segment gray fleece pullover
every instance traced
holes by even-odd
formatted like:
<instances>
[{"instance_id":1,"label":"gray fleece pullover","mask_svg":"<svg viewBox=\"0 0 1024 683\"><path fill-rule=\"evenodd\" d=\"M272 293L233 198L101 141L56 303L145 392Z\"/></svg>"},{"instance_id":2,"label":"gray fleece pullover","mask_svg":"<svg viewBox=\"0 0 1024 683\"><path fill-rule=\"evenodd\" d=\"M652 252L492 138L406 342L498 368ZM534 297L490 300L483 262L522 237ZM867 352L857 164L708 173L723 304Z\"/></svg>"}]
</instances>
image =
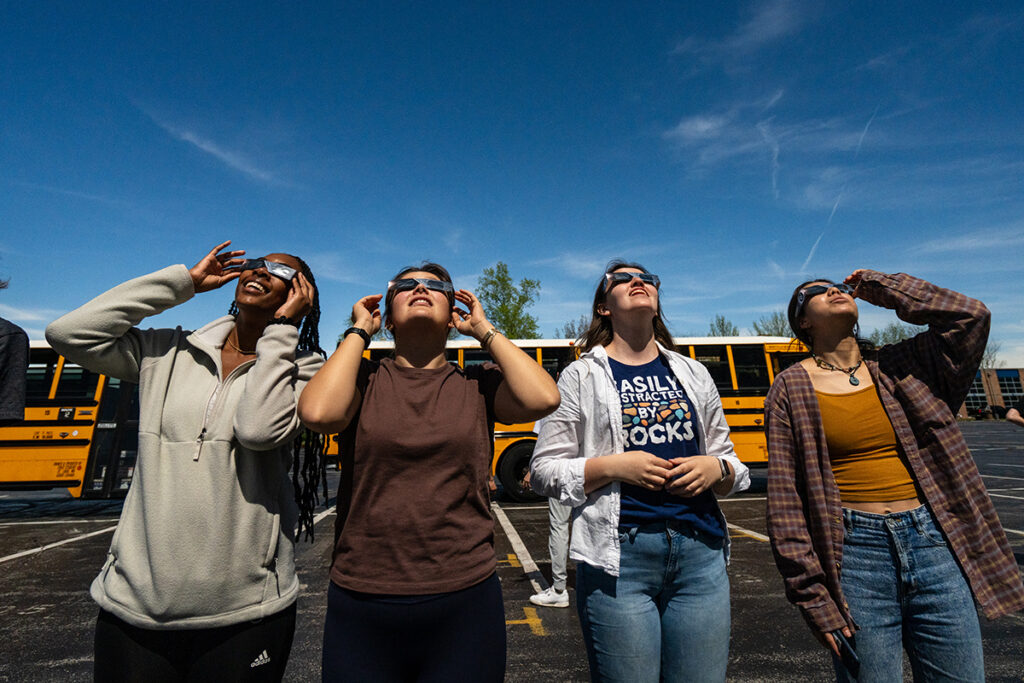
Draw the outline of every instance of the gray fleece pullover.
<instances>
[{"instance_id":1,"label":"gray fleece pullover","mask_svg":"<svg viewBox=\"0 0 1024 683\"><path fill-rule=\"evenodd\" d=\"M300 585L294 567L294 532L298 512L288 474L291 442L301 427L295 410L301 389L324 362L318 354L303 353L296 357L298 331L290 325L269 325L256 345L256 359L242 364L221 381L220 351L235 319L226 315L193 332L176 329L137 329L138 322L192 298L195 289L186 267L179 264L121 284L47 326L49 344L71 361L101 373L140 385L139 451L135 472L104 566L92 584L91 594L101 607L135 626L159 630L217 627L257 619L282 610L294 602Z\"/></svg>"}]
</instances>

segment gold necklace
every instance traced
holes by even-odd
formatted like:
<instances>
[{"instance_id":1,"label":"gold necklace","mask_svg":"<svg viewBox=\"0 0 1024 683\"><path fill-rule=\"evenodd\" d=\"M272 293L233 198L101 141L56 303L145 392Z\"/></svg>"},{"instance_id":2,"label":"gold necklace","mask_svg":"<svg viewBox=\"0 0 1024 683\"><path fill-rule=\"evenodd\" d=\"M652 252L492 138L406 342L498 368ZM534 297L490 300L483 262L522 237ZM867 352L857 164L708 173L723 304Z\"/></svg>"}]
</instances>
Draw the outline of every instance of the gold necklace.
<instances>
[{"instance_id":1,"label":"gold necklace","mask_svg":"<svg viewBox=\"0 0 1024 683\"><path fill-rule=\"evenodd\" d=\"M255 350L251 351L245 351L240 348L230 340L230 334L226 339L227 343L239 353L243 355L255 355Z\"/></svg>"}]
</instances>

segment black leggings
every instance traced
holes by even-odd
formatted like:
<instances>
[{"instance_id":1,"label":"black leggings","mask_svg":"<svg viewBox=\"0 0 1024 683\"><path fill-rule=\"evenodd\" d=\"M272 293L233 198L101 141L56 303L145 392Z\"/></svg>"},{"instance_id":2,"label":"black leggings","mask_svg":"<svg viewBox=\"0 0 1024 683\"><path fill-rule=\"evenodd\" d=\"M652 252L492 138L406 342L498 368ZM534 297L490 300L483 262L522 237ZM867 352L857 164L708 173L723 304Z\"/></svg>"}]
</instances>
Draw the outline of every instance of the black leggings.
<instances>
[{"instance_id":1,"label":"black leggings","mask_svg":"<svg viewBox=\"0 0 1024 683\"><path fill-rule=\"evenodd\" d=\"M288 659L296 624L296 606L293 602L288 608L259 620L222 627L201 629L157 630L136 627L101 609L96 623L94 681L139 681L154 683L189 681L276 681L281 681Z\"/></svg>"},{"instance_id":2,"label":"black leggings","mask_svg":"<svg viewBox=\"0 0 1024 683\"><path fill-rule=\"evenodd\" d=\"M373 595L349 591L330 582L323 648L323 682L328 683L350 681L362 683L450 681L463 680L485 683L500 683L504 677L506 653L506 633L501 589L497 574L467 589L438 595L418 597Z\"/></svg>"}]
</instances>

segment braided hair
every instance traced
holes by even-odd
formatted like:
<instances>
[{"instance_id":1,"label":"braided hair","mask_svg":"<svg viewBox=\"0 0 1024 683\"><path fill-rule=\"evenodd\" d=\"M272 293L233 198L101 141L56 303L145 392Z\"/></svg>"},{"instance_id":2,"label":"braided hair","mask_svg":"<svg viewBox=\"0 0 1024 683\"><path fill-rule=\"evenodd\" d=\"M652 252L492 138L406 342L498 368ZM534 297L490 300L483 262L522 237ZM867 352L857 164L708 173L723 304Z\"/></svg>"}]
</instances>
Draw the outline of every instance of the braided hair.
<instances>
[{"instance_id":1,"label":"braided hair","mask_svg":"<svg viewBox=\"0 0 1024 683\"><path fill-rule=\"evenodd\" d=\"M292 443L292 480L296 502L299 508L299 516L296 537L301 537L304 533L307 540L314 541L314 510L319 501L318 489L322 486L325 507L328 501L325 453L329 436L316 433L304 426ZM299 262L301 272L313 287L314 295L310 310L303 318L299 331L297 350L318 353L323 357L327 355L320 346L319 332L320 310L319 294L315 279L308 265L300 258L291 254L285 254ZM229 309L229 315L236 316L238 312L237 303L233 301Z\"/></svg>"}]
</instances>

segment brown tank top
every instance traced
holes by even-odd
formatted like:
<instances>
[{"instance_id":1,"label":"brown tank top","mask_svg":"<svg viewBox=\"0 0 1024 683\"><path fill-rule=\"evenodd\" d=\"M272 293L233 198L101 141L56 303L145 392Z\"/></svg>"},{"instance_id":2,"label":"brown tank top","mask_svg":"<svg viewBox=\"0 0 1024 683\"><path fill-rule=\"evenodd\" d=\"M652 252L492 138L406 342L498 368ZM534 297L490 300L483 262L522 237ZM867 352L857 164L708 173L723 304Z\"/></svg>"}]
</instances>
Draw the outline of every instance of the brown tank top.
<instances>
[{"instance_id":1,"label":"brown tank top","mask_svg":"<svg viewBox=\"0 0 1024 683\"><path fill-rule=\"evenodd\" d=\"M846 394L833 394L816 391L833 474L840 493L843 502L880 502L909 499L917 496L914 480L898 451L895 433L874 386Z\"/></svg>"}]
</instances>

